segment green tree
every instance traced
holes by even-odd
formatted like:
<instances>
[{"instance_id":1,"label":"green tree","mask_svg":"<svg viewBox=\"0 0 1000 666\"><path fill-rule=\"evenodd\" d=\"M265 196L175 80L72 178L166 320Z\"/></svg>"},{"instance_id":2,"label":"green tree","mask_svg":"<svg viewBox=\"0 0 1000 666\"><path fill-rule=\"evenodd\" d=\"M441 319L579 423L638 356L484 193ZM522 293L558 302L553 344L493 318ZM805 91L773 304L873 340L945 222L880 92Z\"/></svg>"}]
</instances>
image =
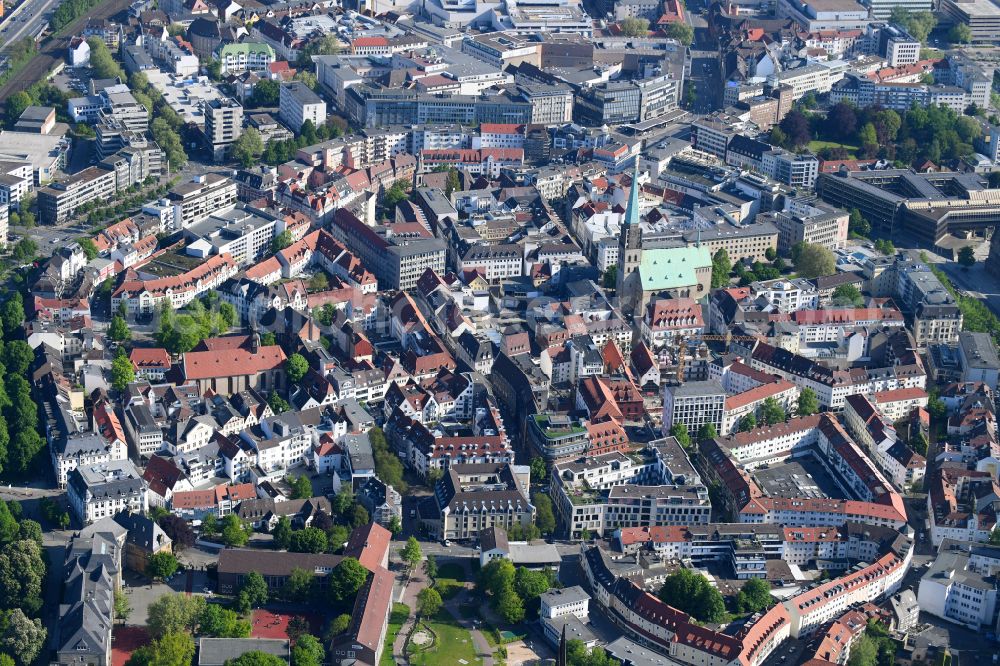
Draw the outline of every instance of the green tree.
<instances>
[{"instance_id":1,"label":"green tree","mask_svg":"<svg viewBox=\"0 0 1000 666\"><path fill-rule=\"evenodd\" d=\"M616 289L617 285L618 265L614 264L607 267L602 276L602 286L606 289Z\"/></svg>"},{"instance_id":2,"label":"green tree","mask_svg":"<svg viewBox=\"0 0 1000 666\"><path fill-rule=\"evenodd\" d=\"M697 439L700 441L714 439L719 435L713 423L705 423L699 429Z\"/></svg>"},{"instance_id":3,"label":"green tree","mask_svg":"<svg viewBox=\"0 0 1000 666\"><path fill-rule=\"evenodd\" d=\"M267 603L269 597L267 584L262 575L255 571L251 571L247 576L240 589L238 595L238 604L244 608L252 609L261 607Z\"/></svg>"},{"instance_id":4,"label":"green tree","mask_svg":"<svg viewBox=\"0 0 1000 666\"><path fill-rule=\"evenodd\" d=\"M948 31L946 39L953 44L967 44L971 42L972 36L970 27L963 23L957 23Z\"/></svg>"},{"instance_id":5,"label":"green tree","mask_svg":"<svg viewBox=\"0 0 1000 666\"><path fill-rule=\"evenodd\" d=\"M97 257L99 253L95 242L90 238L82 238L77 241L84 253L88 261L90 261Z\"/></svg>"},{"instance_id":6,"label":"green tree","mask_svg":"<svg viewBox=\"0 0 1000 666\"><path fill-rule=\"evenodd\" d=\"M182 593L172 593L161 596L149 605L147 616L147 627L151 636L157 639L172 633L181 632L194 633L206 604L205 598L201 596L193 596L189 597Z\"/></svg>"},{"instance_id":7,"label":"green tree","mask_svg":"<svg viewBox=\"0 0 1000 666\"><path fill-rule=\"evenodd\" d=\"M797 405L797 416L808 416L816 413L819 408L818 400L815 392L810 388L806 387L799 394Z\"/></svg>"},{"instance_id":8,"label":"green tree","mask_svg":"<svg viewBox=\"0 0 1000 666\"><path fill-rule=\"evenodd\" d=\"M667 36L676 40L685 46L690 46L694 40L694 30L689 24L679 21L668 23L665 30Z\"/></svg>"},{"instance_id":9,"label":"green tree","mask_svg":"<svg viewBox=\"0 0 1000 666\"><path fill-rule=\"evenodd\" d=\"M202 520L201 529L203 535L209 537L217 535L219 531L218 521L215 515L209 512Z\"/></svg>"},{"instance_id":10,"label":"green tree","mask_svg":"<svg viewBox=\"0 0 1000 666\"><path fill-rule=\"evenodd\" d=\"M385 209L391 211L401 202L407 199L407 194L406 190L407 184L405 180L398 180L389 188L384 192L382 204Z\"/></svg>"},{"instance_id":11,"label":"green tree","mask_svg":"<svg viewBox=\"0 0 1000 666\"><path fill-rule=\"evenodd\" d=\"M995 527L990 533L988 541L989 545L1000 545L1000 527Z\"/></svg>"},{"instance_id":12,"label":"green tree","mask_svg":"<svg viewBox=\"0 0 1000 666\"><path fill-rule=\"evenodd\" d=\"M894 7L890 16L890 21L905 28L910 34L925 46L929 35L937 24L937 20L930 11L924 11L912 12L901 6Z\"/></svg>"},{"instance_id":13,"label":"green tree","mask_svg":"<svg viewBox=\"0 0 1000 666\"><path fill-rule=\"evenodd\" d=\"M115 315L112 320L108 332L108 337L115 342L124 342L131 339L131 331L124 318L119 315Z\"/></svg>"},{"instance_id":14,"label":"green tree","mask_svg":"<svg viewBox=\"0 0 1000 666\"><path fill-rule=\"evenodd\" d=\"M717 589L711 585L705 577L686 568L682 568L667 577L660 591L660 598L666 603L673 607L688 613L696 619L705 622L718 622L725 616L725 606L723 598Z\"/></svg>"},{"instance_id":15,"label":"green tree","mask_svg":"<svg viewBox=\"0 0 1000 666\"><path fill-rule=\"evenodd\" d=\"M545 535L550 535L555 531L556 525L552 501L547 495L540 493L535 493L532 499L536 509L536 524L540 532Z\"/></svg>"},{"instance_id":16,"label":"green tree","mask_svg":"<svg viewBox=\"0 0 1000 666\"><path fill-rule=\"evenodd\" d=\"M883 239L877 239L873 244L875 249L885 256L891 256L895 254L895 247L891 240Z\"/></svg>"},{"instance_id":17,"label":"green tree","mask_svg":"<svg viewBox=\"0 0 1000 666\"><path fill-rule=\"evenodd\" d=\"M299 68L307 69L313 67L312 56L317 55L335 55L341 52L341 45L336 35L332 33L311 41L301 51L297 64Z\"/></svg>"},{"instance_id":18,"label":"green tree","mask_svg":"<svg viewBox=\"0 0 1000 666\"><path fill-rule=\"evenodd\" d=\"M311 276L308 285L310 291L319 292L325 291L329 289L329 280L325 272L318 272Z\"/></svg>"},{"instance_id":19,"label":"green tree","mask_svg":"<svg viewBox=\"0 0 1000 666\"><path fill-rule=\"evenodd\" d=\"M43 532L40 524L36 521L22 518L20 521L18 536L19 540L28 541L32 541L42 548L43 542ZM12 504L17 506L16 502Z\"/></svg>"},{"instance_id":20,"label":"green tree","mask_svg":"<svg viewBox=\"0 0 1000 666\"><path fill-rule=\"evenodd\" d=\"M913 450L920 455L926 457L929 446L927 438L923 433L918 431L911 439L910 444Z\"/></svg>"},{"instance_id":21,"label":"green tree","mask_svg":"<svg viewBox=\"0 0 1000 666\"><path fill-rule=\"evenodd\" d=\"M533 483L543 483L547 477L547 465L544 459L540 456L535 456L530 462L530 478Z\"/></svg>"},{"instance_id":22,"label":"green tree","mask_svg":"<svg viewBox=\"0 0 1000 666\"><path fill-rule=\"evenodd\" d=\"M114 59L109 49L102 39L95 37L91 37L86 40L90 50L89 61L94 77L103 79L112 78L119 78L123 81L128 80L121 66Z\"/></svg>"},{"instance_id":23,"label":"green tree","mask_svg":"<svg viewBox=\"0 0 1000 666\"><path fill-rule=\"evenodd\" d=\"M175 556L171 552L161 551L150 556L147 563L146 574L152 578L162 580L171 576L178 571L179 564Z\"/></svg>"},{"instance_id":24,"label":"green tree","mask_svg":"<svg viewBox=\"0 0 1000 666\"><path fill-rule=\"evenodd\" d=\"M514 589L523 602L530 602L538 597L550 588L550 580L544 571L535 571L522 567L518 567L515 574Z\"/></svg>"},{"instance_id":25,"label":"green tree","mask_svg":"<svg viewBox=\"0 0 1000 666\"><path fill-rule=\"evenodd\" d=\"M203 635L220 638L245 638L250 636L251 626L249 621L241 619L237 613L218 604L206 604L199 618L199 632Z\"/></svg>"},{"instance_id":26,"label":"green tree","mask_svg":"<svg viewBox=\"0 0 1000 666\"><path fill-rule=\"evenodd\" d=\"M291 535L289 550L293 552L314 553L321 553L326 551L328 547L328 539L325 532L315 527L308 527L302 530L294 531Z\"/></svg>"},{"instance_id":27,"label":"green tree","mask_svg":"<svg viewBox=\"0 0 1000 666\"><path fill-rule=\"evenodd\" d=\"M800 242L793 247L792 254L793 264L800 277L812 278L824 275L832 275L835 271L835 259L832 252L822 245Z\"/></svg>"},{"instance_id":28,"label":"green tree","mask_svg":"<svg viewBox=\"0 0 1000 666\"><path fill-rule=\"evenodd\" d=\"M362 505L355 503L350 510L349 520L351 527L354 528L360 527L372 521L369 512Z\"/></svg>"},{"instance_id":29,"label":"green tree","mask_svg":"<svg viewBox=\"0 0 1000 666\"><path fill-rule=\"evenodd\" d=\"M277 253L291 245L293 241L293 238L290 232L286 230L280 233L271 241L271 253Z\"/></svg>"},{"instance_id":30,"label":"green tree","mask_svg":"<svg viewBox=\"0 0 1000 666\"><path fill-rule=\"evenodd\" d=\"M43 582L46 572L41 548L33 539L9 542L0 552L0 603L5 608L20 608L31 616L41 610L42 602L41 598Z\"/></svg>"},{"instance_id":31,"label":"green tree","mask_svg":"<svg viewBox=\"0 0 1000 666\"><path fill-rule=\"evenodd\" d=\"M785 421L787 417L786 412L777 400L773 396L765 399L761 408L761 416L763 421L768 425L773 425Z\"/></svg>"},{"instance_id":32,"label":"green tree","mask_svg":"<svg viewBox=\"0 0 1000 666\"><path fill-rule=\"evenodd\" d=\"M728 285L732 268L732 263L725 249L721 247L712 258L712 263L711 286L714 289Z\"/></svg>"},{"instance_id":33,"label":"green tree","mask_svg":"<svg viewBox=\"0 0 1000 666\"><path fill-rule=\"evenodd\" d=\"M245 653L239 657L227 661L225 666L286 666L287 662L283 659L272 654L257 650L253 650Z\"/></svg>"},{"instance_id":34,"label":"green tree","mask_svg":"<svg viewBox=\"0 0 1000 666\"><path fill-rule=\"evenodd\" d=\"M32 106L34 102L30 96L25 91L17 91L7 98L6 109L7 126L12 129L14 125L27 107Z\"/></svg>"},{"instance_id":35,"label":"green tree","mask_svg":"<svg viewBox=\"0 0 1000 666\"><path fill-rule=\"evenodd\" d=\"M450 199L453 193L461 188L461 185L458 172L456 168L449 168L448 173L445 195Z\"/></svg>"},{"instance_id":36,"label":"green tree","mask_svg":"<svg viewBox=\"0 0 1000 666\"><path fill-rule=\"evenodd\" d=\"M114 594L114 615L115 619L125 623L131 614L132 610L128 597L122 590L116 590Z\"/></svg>"},{"instance_id":37,"label":"green tree","mask_svg":"<svg viewBox=\"0 0 1000 666\"><path fill-rule=\"evenodd\" d=\"M117 356L112 363L111 373L112 375L112 387L119 391L124 391L130 383L135 382L135 372L131 360L126 356Z\"/></svg>"},{"instance_id":38,"label":"green tree","mask_svg":"<svg viewBox=\"0 0 1000 666\"><path fill-rule=\"evenodd\" d=\"M313 491L312 482L306 474L302 474L290 481L292 495L291 499L308 499L314 496Z\"/></svg>"},{"instance_id":39,"label":"green tree","mask_svg":"<svg viewBox=\"0 0 1000 666\"><path fill-rule=\"evenodd\" d=\"M6 544L16 540L18 537L20 530L16 519L11 512L7 503L0 500L0 544Z\"/></svg>"},{"instance_id":40,"label":"green tree","mask_svg":"<svg viewBox=\"0 0 1000 666\"><path fill-rule=\"evenodd\" d=\"M513 564L505 558L493 559L484 567L480 571L477 583L477 590L482 594L489 593L494 597L498 596L500 591L506 587L513 587L516 574L516 570Z\"/></svg>"},{"instance_id":41,"label":"green tree","mask_svg":"<svg viewBox=\"0 0 1000 666\"><path fill-rule=\"evenodd\" d=\"M625 18L619 22L619 28L624 36L633 37L644 37L648 35L650 22L646 19L642 18Z\"/></svg>"},{"instance_id":42,"label":"green tree","mask_svg":"<svg viewBox=\"0 0 1000 666\"><path fill-rule=\"evenodd\" d=\"M443 602L439 592L432 587L426 587L417 594L418 612L422 617L433 617L441 607Z\"/></svg>"},{"instance_id":43,"label":"green tree","mask_svg":"<svg viewBox=\"0 0 1000 666\"><path fill-rule=\"evenodd\" d=\"M958 263L965 268L968 268L972 266L976 263L976 259L973 248L969 246L965 246L960 249L958 256Z\"/></svg>"},{"instance_id":44,"label":"green tree","mask_svg":"<svg viewBox=\"0 0 1000 666\"><path fill-rule=\"evenodd\" d=\"M16 657L17 662L24 666L31 664L40 653L45 644L47 633L40 620L28 618L20 608L15 608L7 613L3 631L0 635L0 647L5 652Z\"/></svg>"},{"instance_id":45,"label":"green tree","mask_svg":"<svg viewBox=\"0 0 1000 666\"><path fill-rule=\"evenodd\" d=\"M344 613L334 618L331 622L330 627L330 634L335 635L344 634L350 626L352 616L348 614Z\"/></svg>"},{"instance_id":46,"label":"green tree","mask_svg":"<svg viewBox=\"0 0 1000 666\"><path fill-rule=\"evenodd\" d=\"M264 79L255 84L250 104L250 106L260 107L263 106L275 106L279 104L280 88L278 82L267 79Z\"/></svg>"},{"instance_id":47,"label":"green tree","mask_svg":"<svg viewBox=\"0 0 1000 666\"><path fill-rule=\"evenodd\" d=\"M274 332L266 332L261 335L261 346L272 346L276 345L276 338Z\"/></svg>"},{"instance_id":48,"label":"green tree","mask_svg":"<svg viewBox=\"0 0 1000 666\"><path fill-rule=\"evenodd\" d=\"M878 646L868 635L863 635L853 643L850 650L848 661L848 666L877 666Z\"/></svg>"},{"instance_id":49,"label":"green tree","mask_svg":"<svg viewBox=\"0 0 1000 666\"><path fill-rule=\"evenodd\" d=\"M410 536L407 541L405 546L399 551L400 555L407 567L410 571L414 570L420 563L423 557L421 548L419 543L415 537Z\"/></svg>"},{"instance_id":50,"label":"green tree","mask_svg":"<svg viewBox=\"0 0 1000 666\"><path fill-rule=\"evenodd\" d=\"M424 571L427 577L432 580L436 579L438 574L438 568L435 555L433 554L428 554L424 562Z\"/></svg>"},{"instance_id":51,"label":"green tree","mask_svg":"<svg viewBox=\"0 0 1000 666\"><path fill-rule=\"evenodd\" d=\"M262 154L264 150L264 144L261 136L259 132L256 128L250 127L243 131L243 133L232 143L233 158L245 168L253 166Z\"/></svg>"},{"instance_id":52,"label":"green tree","mask_svg":"<svg viewBox=\"0 0 1000 666\"><path fill-rule=\"evenodd\" d=\"M861 307L864 303L864 298L860 291L855 285L848 284L844 284L837 287L832 294L832 302L834 306L843 307Z\"/></svg>"},{"instance_id":53,"label":"green tree","mask_svg":"<svg viewBox=\"0 0 1000 666\"><path fill-rule=\"evenodd\" d=\"M773 604L773 599L770 594L770 586L764 579L754 578L746 583L737 595L736 601L736 605L739 611L743 613L755 613L765 609Z\"/></svg>"},{"instance_id":54,"label":"green tree","mask_svg":"<svg viewBox=\"0 0 1000 666\"><path fill-rule=\"evenodd\" d=\"M670 430L670 435L674 437L683 448L690 448L691 444L691 439L686 424L682 423L675 423Z\"/></svg>"},{"instance_id":55,"label":"green tree","mask_svg":"<svg viewBox=\"0 0 1000 666\"><path fill-rule=\"evenodd\" d=\"M867 237L871 232L871 225L863 216L858 208L852 208L850 212L849 223L849 231L857 235Z\"/></svg>"},{"instance_id":56,"label":"green tree","mask_svg":"<svg viewBox=\"0 0 1000 666\"><path fill-rule=\"evenodd\" d=\"M367 579L368 572L354 557L345 557L334 569L329 575L328 580L330 596L335 603L340 604L354 597Z\"/></svg>"},{"instance_id":57,"label":"green tree","mask_svg":"<svg viewBox=\"0 0 1000 666\"><path fill-rule=\"evenodd\" d=\"M309 367L308 363L302 355L294 352L286 361L285 365L285 369L289 383L298 384L305 376L308 371Z\"/></svg>"},{"instance_id":58,"label":"green tree","mask_svg":"<svg viewBox=\"0 0 1000 666\"><path fill-rule=\"evenodd\" d=\"M20 292L14 292L3 305L2 312L3 328L8 340L18 331L21 329L25 319L25 313L23 301Z\"/></svg>"},{"instance_id":59,"label":"green tree","mask_svg":"<svg viewBox=\"0 0 1000 666\"><path fill-rule=\"evenodd\" d=\"M22 340L12 340L7 342L3 349L3 364L8 372L17 375L25 375L34 358L34 352L28 343ZM9 398L1 402L9 405Z\"/></svg>"},{"instance_id":60,"label":"green tree","mask_svg":"<svg viewBox=\"0 0 1000 666\"><path fill-rule=\"evenodd\" d=\"M291 410L291 407L289 403L277 393L271 393L268 399L268 404L275 414L280 414Z\"/></svg>"},{"instance_id":61,"label":"green tree","mask_svg":"<svg viewBox=\"0 0 1000 666\"><path fill-rule=\"evenodd\" d=\"M223 542L228 546L233 547L241 547L245 545L249 539L249 531L236 514L230 513L225 516L221 522L221 533Z\"/></svg>"},{"instance_id":62,"label":"green tree","mask_svg":"<svg viewBox=\"0 0 1000 666\"><path fill-rule=\"evenodd\" d=\"M313 595L315 587L315 577L313 573L301 568L293 568L281 591L281 595L285 600L301 603L308 601Z\"/></svg>"},{"instance_id":63,"label":"green tree","mask_svg":"<svg viewBox=\"0 0 1000 666\"><path fill-rule=\"evenodd\" d=\"M238 323L238 316L235 308L232 304L225 302L219 304L218 309L218 315L223 325L224 330L228 330Z\"/></svg>"},{"instance_id":64,"label":"green tree","mask_svg":"<svg viewBox=\"0 0 1000 666\"><path fill-rule=\"evenodd\" d=\"M496 598L495 603L495 609L503 620L510 624L515 624L523 620L525 615L525 610L523 601L513 588L510 586L502 589Z\"/></svg>"},{"instance_id":65,"label":"green tree","mask_svg":"<svg viewBox=\"0 0 1000 666\"><path fill-rule=\"evenodd\" d=\"M309 634L303 634L296 640L295 645L292 651L292 666L323 666L326 654L322 644L313 636Z\"/></svg>"}]
</instances>

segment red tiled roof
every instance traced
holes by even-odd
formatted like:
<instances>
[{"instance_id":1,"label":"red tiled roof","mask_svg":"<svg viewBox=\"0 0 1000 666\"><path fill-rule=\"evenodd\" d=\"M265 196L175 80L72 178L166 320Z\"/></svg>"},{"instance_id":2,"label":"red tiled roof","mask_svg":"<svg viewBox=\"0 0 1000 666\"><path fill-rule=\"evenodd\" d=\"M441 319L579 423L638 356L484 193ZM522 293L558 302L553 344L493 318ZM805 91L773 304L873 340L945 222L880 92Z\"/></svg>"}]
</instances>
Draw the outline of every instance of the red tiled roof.
<instances>
[{"instance_id":1,"label":"red tiled roof","mask_svg":"<svg viewBox=\"0 0 1000 666\"><path fill-rule=\"evenodd\" d=\"M183 375L186 380L195 380L248 375L280 368L287 358L281 347L277 345L259 347L257 353L244 348L228 350L193 352L185 353L182 361Z\"/></svg>"},{"instance_id":2,"label":"red tiled roof","mask_svg":"<svg viewBox=\"0 0 1000 666\"><path fill-rule=\"evenodd\" d=\"M137 347L132 349L129 357L134 368L138 371L146 369L161 369L166 370L170 368L171 364L169 353L164 348L147 348Z\"/></svg>"}]
</instances>

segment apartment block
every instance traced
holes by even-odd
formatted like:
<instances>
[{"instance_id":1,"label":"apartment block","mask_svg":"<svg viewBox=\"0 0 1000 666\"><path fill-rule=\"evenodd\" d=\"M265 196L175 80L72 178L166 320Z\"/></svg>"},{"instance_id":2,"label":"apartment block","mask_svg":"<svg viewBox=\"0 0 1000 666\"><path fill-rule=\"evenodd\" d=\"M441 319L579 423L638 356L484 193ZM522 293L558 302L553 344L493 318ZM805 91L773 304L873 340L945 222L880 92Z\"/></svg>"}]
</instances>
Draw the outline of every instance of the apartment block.
<instances>
[{"instance_id":1,"label":"apartment block","mask_svg":"<svg viewBox=\"0 0 1000 666\"><path fill-rule=\"evenodd\" d=\"M304 84L297 81L281 84L279 96L279 116L294 132L299 132L305 121L309 119L316 127L325 122L327 113L326 103Z\"/></svg>"},{"instance_id":2,"label":"apartment block","mask_svg":"<svg viewBox=\"0 0 1000 666\"><path fill-rule=\"evenodd\" d=\"M236 202L237 187L235 182L217 174L205 174L178 185L168 192L167 199L174 210L172 229L184 229L224 209L233 207Z\"/></svg>"},{"instance_id":3,"label":"apartment block","mask_svg":"<svg viewBox=\"0 0 1000 666\"><path fill-rule=\"evenodd\" d=\"M224 160L232 144L242 134L243 124L243 107L237 102L230 98L207 100L204 105L205 127L204 131L206 140L210 147L215 161L220 161Z\"/></svg>"}]
</instances>

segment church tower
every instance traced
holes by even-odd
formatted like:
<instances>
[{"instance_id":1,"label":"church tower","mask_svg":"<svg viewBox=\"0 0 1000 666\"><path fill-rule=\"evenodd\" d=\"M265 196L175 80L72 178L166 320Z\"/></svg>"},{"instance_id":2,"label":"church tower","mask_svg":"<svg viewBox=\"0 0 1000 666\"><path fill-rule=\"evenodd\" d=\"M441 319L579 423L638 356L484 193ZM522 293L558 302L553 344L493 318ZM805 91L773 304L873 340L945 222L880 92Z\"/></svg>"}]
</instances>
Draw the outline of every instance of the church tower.
<instances>
[{"instance_id":1,"label":"church tower","mask_svg":"<svg viewBox=\"0 0 1000 666\"><path fill-rule=\"evenodd\" d=\"M624 219L620 228L619 243L619 258L616 284L620 310L623 315L633 314L642 291L638 269L642 259L639 201L639 161L637 156Z\"/></svg>"}]
</instances>

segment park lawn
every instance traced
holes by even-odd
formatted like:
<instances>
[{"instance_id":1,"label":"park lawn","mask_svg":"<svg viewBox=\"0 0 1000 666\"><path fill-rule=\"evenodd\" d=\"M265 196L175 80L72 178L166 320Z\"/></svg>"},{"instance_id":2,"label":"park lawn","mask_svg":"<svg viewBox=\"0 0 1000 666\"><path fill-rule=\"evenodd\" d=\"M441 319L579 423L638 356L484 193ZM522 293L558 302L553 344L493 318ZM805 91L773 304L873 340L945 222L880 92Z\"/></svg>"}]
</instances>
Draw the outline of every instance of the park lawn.
<instances>
[{"instance_id":1,"label":"park lawn","mask_svg":"<svg viewBox=\"0 0 1000 666\"><path fill-rule=\"evenodd\" d=\"M442 599L446 601L455 597L464 589L464 582L450 578L439 577L435 580L434 587L438 592Z\"/></svg>"},{"instance_id":2,"label":"park lawn","mask_svg":"<svg viewBox=\"0 0 1000 666\"><path fill-rule=\"evenodd\" d=\"M483 663L476 653L471 633L457 624L457 623L443 607L432 619L424 622L436 636L436 643L425 651L414 651L409 654L409 663L414 666L438 666L442 664L451 665L460 664L462 659L469 665L479 665Z\"/></svg>"},{"instance_id":3,"label":"park lawn","mask_svg":"<svg viewBox=\"0 0 1000 666\"><path fill-rule=\"evenodd\" d=\"M439 578L453 579L462 582L466 581L467 577L465 568L461 565L453 562L449 562L438 567L437 573Z\"/></svg>"},{"instance_id":4,"label":"park lawn","mask_svg":"<svg viewBox=\"0 0 1000 666\"><path fill-rule=\"evenodd\" d=\"M393 654L393 644L403 624L409 616L410 611L409 607L401 603L393 603L386 634L385 642L380 661L380 666L395 666L395 662Z\"/></svg>"},{"instance_id":5,"label":"park lawn","mask_svg":"<svg viewBox=\"0 0 1000 666\"><path fill-rule=\"evenodd\" d=\"M835 141L817 140L809 141L808 148L812 153L817 153L824 148L828 147L833 148L841 147L848 151L848 152L853 158L856 154L858 147L856 146Z\"/></svg>"}]
</instances>

